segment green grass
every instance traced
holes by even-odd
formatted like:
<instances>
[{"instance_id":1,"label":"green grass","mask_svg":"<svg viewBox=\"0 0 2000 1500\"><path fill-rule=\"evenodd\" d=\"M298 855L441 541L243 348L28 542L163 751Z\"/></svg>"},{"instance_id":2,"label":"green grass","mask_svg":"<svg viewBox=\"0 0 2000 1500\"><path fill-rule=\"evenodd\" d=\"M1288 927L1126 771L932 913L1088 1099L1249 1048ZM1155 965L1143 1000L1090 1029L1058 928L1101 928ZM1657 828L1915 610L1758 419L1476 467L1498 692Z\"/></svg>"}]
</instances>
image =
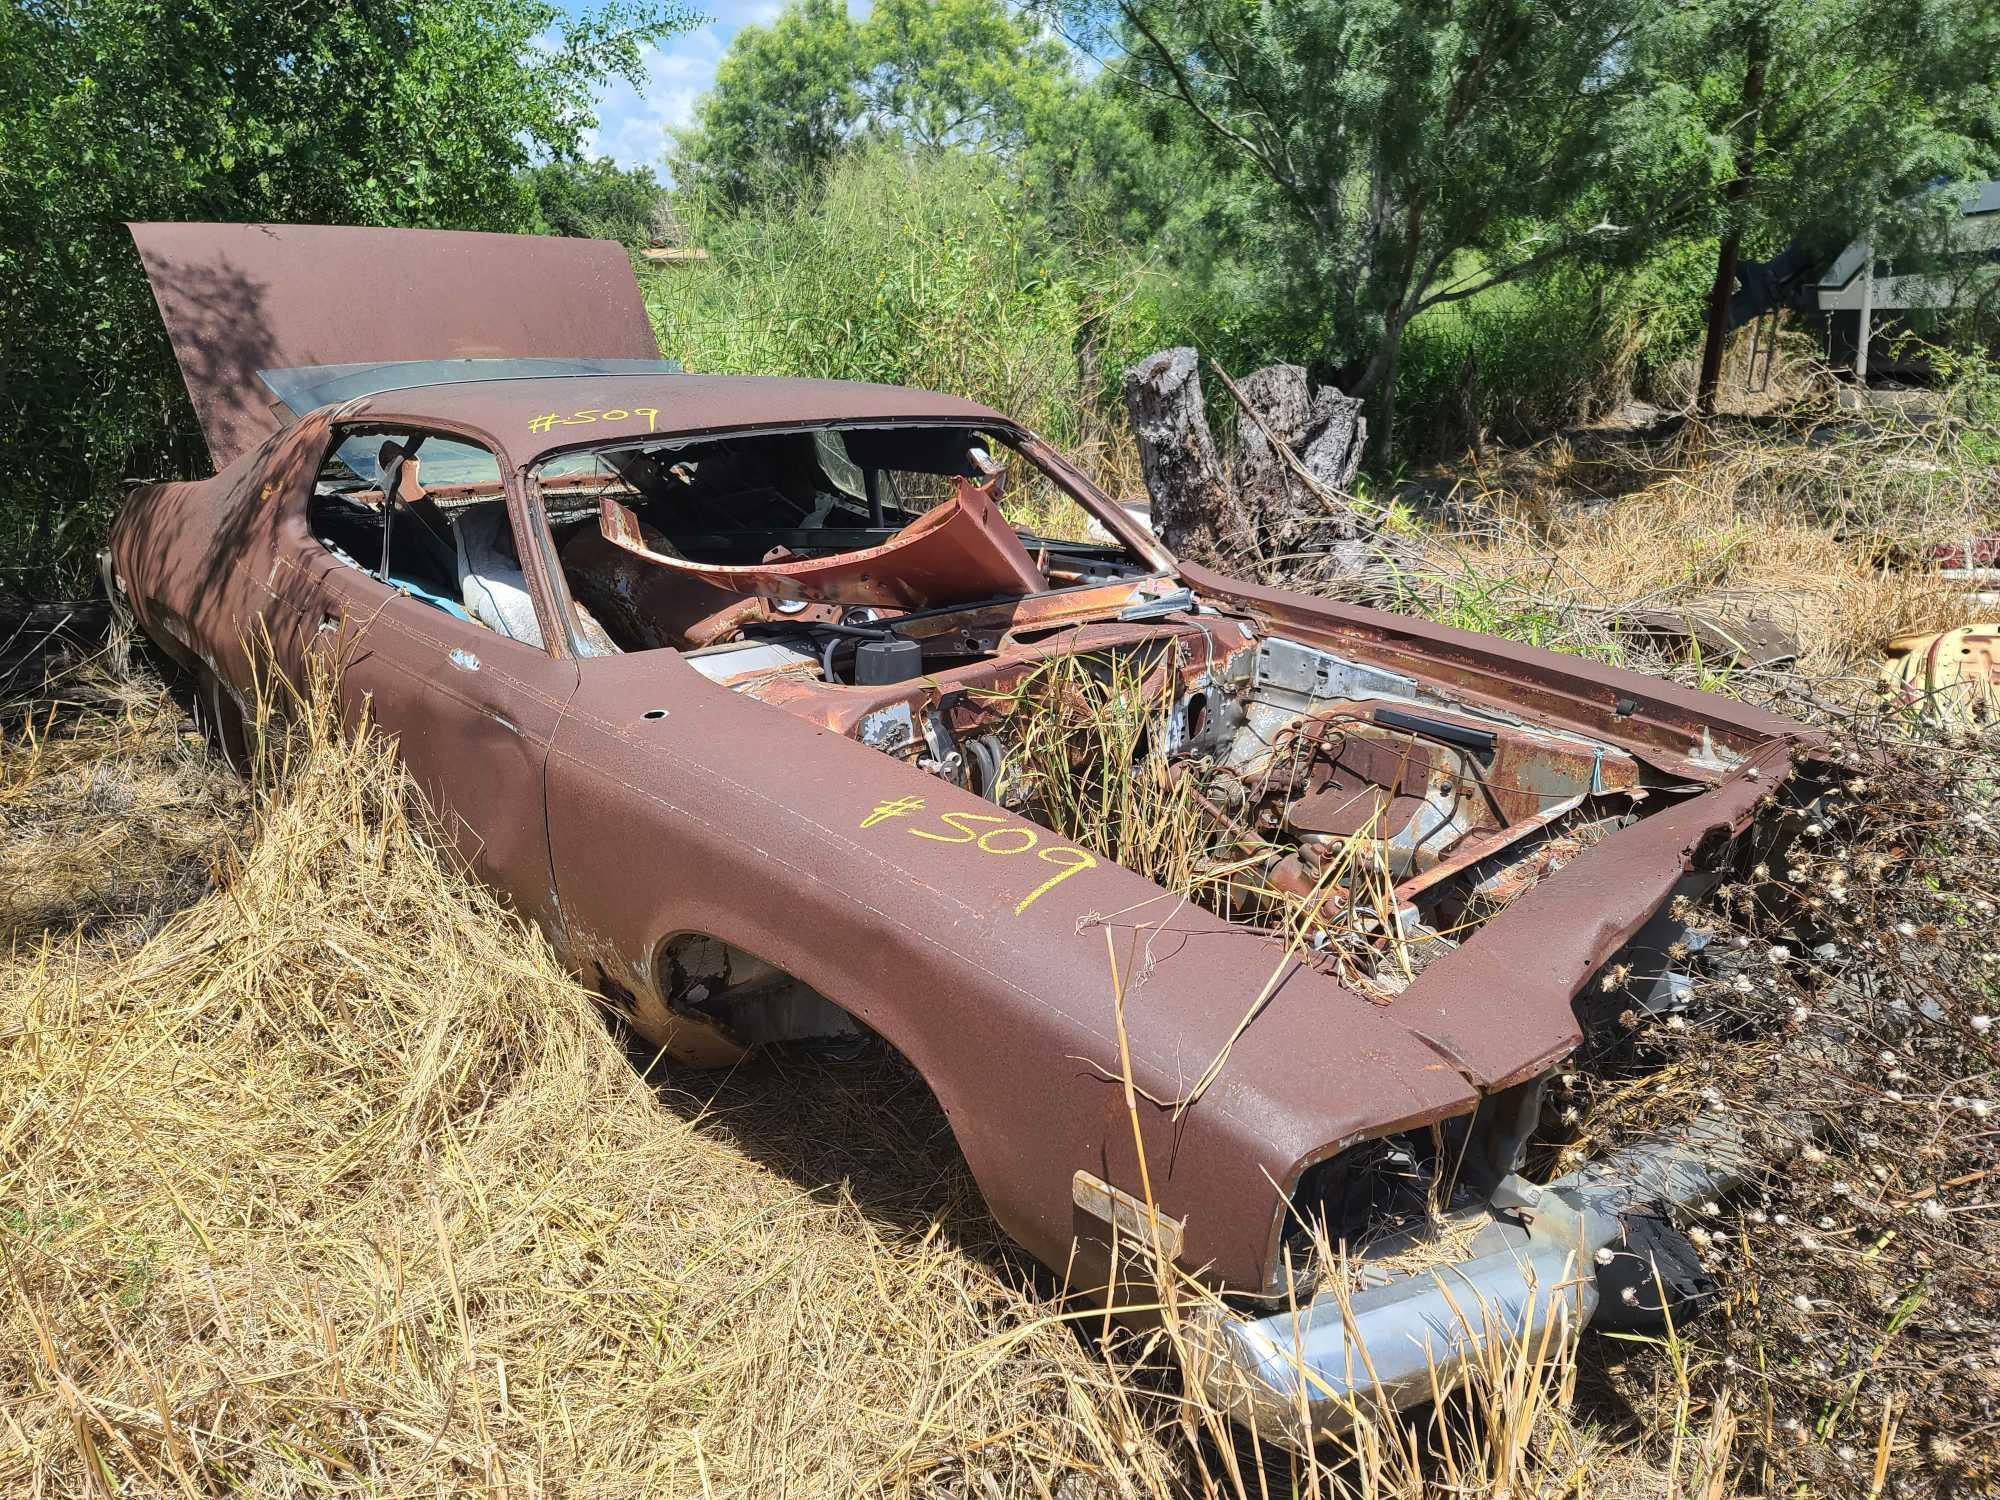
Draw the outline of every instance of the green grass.
<instances>
[{"instance_id":1,"label":"green grass","mask_svg":"<svg viewBox=\"0 0 2000 1500\"><path fill-rule=\"evenodd\" d=\"M880 151L854 154L836 165L814 205L730 216L692 211L691 240L709 253L707 261L642 272L642 284L663 352L696 371L852 379L931 389L979 399L1082 457L1116 440L1102 411L1103 380L1087 351L1121 315L1116 267L1100 283L1080 277L1072 258L1039 236L1010 183L983 161L957 153L918 158Z\"/></svg>"}]
</instances>

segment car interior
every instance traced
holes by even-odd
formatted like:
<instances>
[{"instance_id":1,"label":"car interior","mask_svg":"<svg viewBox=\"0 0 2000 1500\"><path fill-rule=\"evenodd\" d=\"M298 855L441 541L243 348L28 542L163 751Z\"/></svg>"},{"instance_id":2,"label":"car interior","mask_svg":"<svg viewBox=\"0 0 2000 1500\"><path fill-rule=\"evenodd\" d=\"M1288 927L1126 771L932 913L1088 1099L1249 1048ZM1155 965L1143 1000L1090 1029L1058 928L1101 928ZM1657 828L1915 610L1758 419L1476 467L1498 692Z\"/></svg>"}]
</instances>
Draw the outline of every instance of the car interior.
<instances>
[{"instance_id":1,"label":"car interior","mask_svg":"<svg viewBox=\"0 0 2000 1500\"><path fill-rule=\"evenodd\" d=\"M968 428L854 425L607 446L550 460L535 476L570 591L623 650L698 650L778 624L866 625L910 608L885 602L881 576L917 553L898 550L932 527L944 506L991 503L1026 553L1020 569L1038 591L1145 574L1148 570L1036 466L997 437ZM613 540L606 514L623 510L650 560ZM964 597L928 597L936 607L974 602L985 574L968 562ZM831 578L820 561L865 552L869 566ZM1021 594L1002 568L992 573L987 595Z\"/></svg>"},{"instance_id":2,"label":"car interior","mask_svg":"<svg viewBox=\"0 0 2000 1500\"><path fill-rule=\"evenodd\" d=\"M538 649L544 641L520 562L496 458L482 447L434 434L378 432L342 433L321 465L311 509L312 533L338 557L409 597ZM586 610L579 610L580 634L587 652L606 655L616 649Z\"/></svg>"},{"instance_id":3,"label":"car interior","mask_svg":"<svg viewBox=\"0 0 2000 1500\"><path fill-rule=\"evenodd\" d=\"M894 568L898 542L930 527L947 504L992 503L1026 551L1017 573L1040 590L1142 576L1149 570L1026 458L991 435L959 427L825 426L709 439L613 444L550 458L535 475L587 655L651 649L697 650L754 633L761 622L851 627L898 613L864 569L821 586L822 598L788 597L786 566L881 550L882 569ZM505 506L498 459L475 444L433 433L375 428L339 433L319 470L311 510L312 533L338 557L414 599L527 644L543 644ZM612 540L606 517L621 510L643 545L636 552ZM1024 588L1003 579L986 592L1019 594ZM963 588L980 593L980 574L971 568ZM843 585L872 604L839 599ZM754 567L757 578L727 576Z\"/></svg>"}]
</instances>

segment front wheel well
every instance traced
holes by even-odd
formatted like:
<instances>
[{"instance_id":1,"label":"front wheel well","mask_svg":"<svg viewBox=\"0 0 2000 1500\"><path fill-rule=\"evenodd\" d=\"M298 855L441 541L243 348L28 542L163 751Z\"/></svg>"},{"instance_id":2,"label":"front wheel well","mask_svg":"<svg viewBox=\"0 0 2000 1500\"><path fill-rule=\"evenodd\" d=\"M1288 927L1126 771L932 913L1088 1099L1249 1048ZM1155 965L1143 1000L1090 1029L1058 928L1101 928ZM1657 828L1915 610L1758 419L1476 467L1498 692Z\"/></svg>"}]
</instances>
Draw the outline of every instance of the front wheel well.
<instances>
[{"instance_id":1,"label":"front wheel well","mask_svg":"<svg viewBox=\"0 0 2000 1500\"><path fill-rule=\"evenodd\" d=\"M699 931L684 931L665 938L655 950L654 973L659 996L669 1011L710 1027L742 1047L799 1041L868 1036L871 1031L848 1011L780 967L724 939Z\"/></svg>"}]
</instances>

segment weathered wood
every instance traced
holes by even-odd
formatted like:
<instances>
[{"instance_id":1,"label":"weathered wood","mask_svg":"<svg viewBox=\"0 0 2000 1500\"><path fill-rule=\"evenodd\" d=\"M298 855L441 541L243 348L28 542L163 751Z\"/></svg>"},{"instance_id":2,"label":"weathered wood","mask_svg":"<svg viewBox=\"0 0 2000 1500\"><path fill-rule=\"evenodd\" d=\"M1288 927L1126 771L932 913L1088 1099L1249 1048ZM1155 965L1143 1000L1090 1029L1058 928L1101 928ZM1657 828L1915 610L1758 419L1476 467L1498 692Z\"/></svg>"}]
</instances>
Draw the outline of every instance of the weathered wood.
<instances>
[{"instance_id":1,"label":"weathered wood","mask_svg":"<svg viewBox=\"0 0 2000 1500\"><path fill-rule=\"evenodd\" d=\"M1318 515L1324 508L1283 460L1284 447L1297 452L1311 414L1311 398L1303 367L1286 364L1271 365L1252 372L1236 385L1218 363L1215 368L1241 407L1234 478L1238 499L1260 531L1303 507Z\"/></svg>"},{"instance_id":2,"label":"weathered wood","mask_svg":"<svg viewBox=\"0 0 2000 1500\"><path fill-rule=\"evenodd\" d=\"M1348 490L1359 465L1367 433L1360 402L1328 387L1312 393L1302 367L1274 364L1254 372L1239 385L1217 364L1216 371L1243 412L1237 433L1236 502L1268 555L1311 550L1336 555L1345 567L1358 568L1366 558L1358 542L1366 528Z\"/></svg>"},{"instance_id":3,"label":"weathered wood","mask_svg":"<svg viewBox=\"0 0 2000 1500\"><path fill-rule=\"evenodd\" d=\"M1368 435L1361 402L1329 387L1313 391L1302 367L1280 364L1254 371L1239 385L1213 360L1215 371L1240 408L1233 473L1226 473L1205 416L1197 352L1179 346L1161 351L1126 370L1124 390L1152 503L1154 527L1174 552L1201 561L1240 565L1253 561L1260 573L1271 555L1307 551L1330 555L1345 572L1366 564L1363 518L1349 493Z\"/></svg>"},{"instance_id":4,"label":"weathered wood","mask_svg":"<svg viewBox=\"0 0 2000 1500\"><path fill-rule=\"evenodd\" d=\"M1231 493L1204 412L1196 350L1183 346L1163 350L1127 368L1124 378L1124 392L1152 505L1152 525L1172 552L1195 561L1226 564L1252 551L1251 532Z\"/></svg>"}]
</instances>

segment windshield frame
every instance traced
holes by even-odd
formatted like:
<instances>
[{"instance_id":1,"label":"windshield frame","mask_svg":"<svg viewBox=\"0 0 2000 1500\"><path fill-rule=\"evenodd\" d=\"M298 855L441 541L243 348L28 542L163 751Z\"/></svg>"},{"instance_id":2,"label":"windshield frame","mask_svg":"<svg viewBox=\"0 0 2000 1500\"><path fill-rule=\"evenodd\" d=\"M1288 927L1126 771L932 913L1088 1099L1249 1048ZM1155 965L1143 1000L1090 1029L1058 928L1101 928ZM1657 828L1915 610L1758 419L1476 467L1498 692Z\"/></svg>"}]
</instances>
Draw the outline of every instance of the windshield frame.
<instances>
[{"instance_id":1,"label":"windshield frame","mask_svg":"<svg viewBox=\"0 0 2000 1500\"><path fill-rule=\"evenodd\" d=\"M516 468L528 505L543 533L537 544L555 555L539 471L553 460L581 453L640 447L682 446L708 441L831 430L945 429L988 435L998 440L1043 476L1113 538L1106 548L1121 548L1152 577L1178 577L1179 561L1155 535L1081 473L1061 452L1029 430L998 416L950 416L836 418L789 423L759 423L736 427L714 427L633 437L585 439L551 446L526 457ZM573 603L559 565L552 565L553 591L564 615L563 629L573 630Z\"/></svg>"}]
</instances>

